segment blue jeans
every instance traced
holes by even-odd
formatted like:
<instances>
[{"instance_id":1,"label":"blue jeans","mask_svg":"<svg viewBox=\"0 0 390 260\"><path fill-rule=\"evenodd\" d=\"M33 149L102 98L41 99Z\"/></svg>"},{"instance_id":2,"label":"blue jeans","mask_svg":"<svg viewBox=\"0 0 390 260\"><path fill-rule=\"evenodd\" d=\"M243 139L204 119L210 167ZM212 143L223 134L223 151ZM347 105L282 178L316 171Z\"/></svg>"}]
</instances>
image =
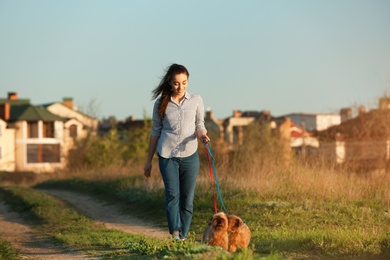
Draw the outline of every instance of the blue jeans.
<instances>
[{"instance_id":1,"label":"blue jeans","mask_svg":"<svg viewBox=\"0 0 390 260\"><path fill-rule=\"evenodd\" d=\"M164 158L159 156L159 165L165 188L165 199L166 213L168 224L170 234L175 230L180 231L180 238L186 238L188 234L189 228L192 220L193 210L193 203L197 177L199 172L200 166L198 152L195 152L193 155L182 158Z\"/></svg>"}]
</instances>

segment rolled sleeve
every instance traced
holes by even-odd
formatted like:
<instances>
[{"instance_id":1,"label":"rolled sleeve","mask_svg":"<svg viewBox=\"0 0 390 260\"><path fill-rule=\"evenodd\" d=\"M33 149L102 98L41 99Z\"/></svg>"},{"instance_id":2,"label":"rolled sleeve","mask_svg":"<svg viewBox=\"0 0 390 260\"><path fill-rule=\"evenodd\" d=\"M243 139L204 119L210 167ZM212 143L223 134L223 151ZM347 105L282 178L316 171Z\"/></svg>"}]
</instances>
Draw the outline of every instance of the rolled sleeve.
<instances>
[{"instance_id":1,"label":"rolled sleeve","mask_svg":"<svg viewBox=\"0 0 390 260\"><path fill-rule=\"evenodd\" d=\"M204 116L204 107L203 100L201 96L197 96L198 100L198 103L196 115L196 126L195 128L197 133L200 130L206 130Z\"/></svg>"},{"instance_id":2,"label":"rolled sleeve","mask_svg":"<svg viewBox=\"0 0 390 260\"><path fill-rule=\"evenodd\" d=\"M157 99L154 105L153 112L153 117L152 125L151 136L159 136L161 135L162 127L162 121L158 113L158 106L160 102L160 99Z\"/></svg>"}]
</instances>

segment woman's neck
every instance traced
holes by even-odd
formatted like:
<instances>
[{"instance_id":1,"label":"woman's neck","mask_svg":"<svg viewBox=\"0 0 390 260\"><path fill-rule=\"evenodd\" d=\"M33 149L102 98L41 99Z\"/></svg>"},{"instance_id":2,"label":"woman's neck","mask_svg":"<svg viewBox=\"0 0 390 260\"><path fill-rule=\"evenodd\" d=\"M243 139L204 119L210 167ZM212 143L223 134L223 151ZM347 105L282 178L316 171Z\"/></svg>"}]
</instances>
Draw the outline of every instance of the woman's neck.
<instances>
[{"instance_id":1,"label":"woman's neck","mask_svg":"<svg viewBox=\"0 0 390 260\"><path fill-rule=\"evenodd\" d=\"M174 96L171 96L174 101L178 104L184 99L185 95L181 96L176 96L178 95Z\"/></svg>"}]
</instances>

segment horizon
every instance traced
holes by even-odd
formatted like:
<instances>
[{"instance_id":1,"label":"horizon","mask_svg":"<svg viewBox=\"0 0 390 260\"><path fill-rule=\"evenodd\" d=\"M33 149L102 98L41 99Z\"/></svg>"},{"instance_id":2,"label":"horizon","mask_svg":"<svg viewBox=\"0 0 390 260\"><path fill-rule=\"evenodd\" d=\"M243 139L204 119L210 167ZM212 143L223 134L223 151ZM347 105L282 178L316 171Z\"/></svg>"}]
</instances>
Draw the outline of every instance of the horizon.
<instances>
[{"instance_id":1,"label":"horizon","mask_svg":"<svg viewBox=\"0 0 390 260\"><path fill-rule=\"evenodd\" d=\"M307 112L297 112L291 111L284 114L276 115L267 109L256 110L254 109L243 110L231 108L231 114L225 117L221 117L215 116L215 112L211 110L205 109L205 116L208 112L212 112L214 118L219 119L225 119L233 116L235 111L242 112L262 112L267 111L275 118L291 115L341 115L341 110L346 109L351 109L352 117L356 116L361 108L367 109L366 112L379 108L379 98L390 98L390 96L384 95L378 98L376 106L370 106L368 107L363 104L357 104L354 106L344 107L340 107L339 110L332 112L325 113ZM33 102L31 98L25 97L20 97L18 92L14 91L9 91L5 97L0 96L0 100L3 99L7 99L10 93L17 94L18 100L28 101L32 105L36 106L40 106L58 102L62 104L65 100L69 100L75 101L74 97L64 97L58 100L54 100L41 103L38 104ZM107 120L111 118L109 117L114 117L118 122L127 120L132 117L135 120L141 120L146 117L142 117L138 118L131 114L124 118L119 118L114 115L110 115L106 117L95 118L101 121ZM73 109L93 117L95 112L93 107L81 107L81 110L75 103ZM89 109L91 111L86 111Z\"/></svg>"}]
</instances>

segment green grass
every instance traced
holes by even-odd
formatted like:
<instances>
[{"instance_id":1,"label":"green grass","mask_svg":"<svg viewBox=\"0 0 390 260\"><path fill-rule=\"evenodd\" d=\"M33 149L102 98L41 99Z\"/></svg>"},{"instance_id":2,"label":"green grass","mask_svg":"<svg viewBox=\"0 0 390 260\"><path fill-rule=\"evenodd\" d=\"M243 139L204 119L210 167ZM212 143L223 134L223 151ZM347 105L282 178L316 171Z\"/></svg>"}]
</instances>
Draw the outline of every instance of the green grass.
<instances>
[{"instance_id":1,"label":"green grass","mask_svg":"<svg viewBox=\"0 0 390 260\"><path fill-rule=\"evenodd\" d=\"M108 229L79 214L67 204L43 192L29 188L17 187L0 188L0 190L4 195L6 202L11 205L12 209L18 211L26 218L34 223L34 229L38 232L52 239L60 245L69 247L76 251L81 251L88 254L105 258L126 259L159 259L163 258L176 259L253 259L252 250L245 250L233 256L222 250L217 248L207 246L199 243L193 238L186 242L176 242L168 239L164 240L137 235L133 235L115 230Z\"/></svg>"},{"instance_id":2,"label":"green grass","mask_svg":"<svg viewBox=\"0 0 390 260\"><path fill-rule=\"evenodd\" d=\"M14 260L18 259L18 256L19 254L17 250L11 247L11 245L9 242L5 241L0 237L0 259Z\"/></svg>"},{"instance_id":3,"label":"green grass","mask_svg":"<svg viewBox=\"0 0 390 260\"><path fill-rule=\"evenodd\" d=\"M243 191L225 188L223 195L229 213L241 216L251 229L252 235L250 254L254 257L281 255L287 258L309 258L341 256L368 256L390 254L390 210L381 202L373 199L340 201L323 199L319 200L309 198L301 200L289 197L280 197L276 200L272 197L266 197L261 193L249 190ZM136 207L139 212L146 212L153 215L156 222L164 227L165 217L163 205L164 196L162 188L155 188L151 191L141 186L134 187L134 177L106 181L91 181L76 179L46 182L39 185L41 187L64 188L93 193L98 196L104 196L116 199ZM194 218L191 229L193 240L200 241L203 230L213 213L212 200L212 194L207 184L199 184L197 190L195 200Z\"/></svg>"},{"instance_id":4,"label":"green grass","mask_svg":"<svg viewBox=\"0 0 390 260\"><path fill-rule=\"evenodd\" d=\"M234 258L296 258L354 257L380 256L390 257L390 174L378 171L361 175L350 172L323 162L307 164L298 162L274 162L266 156L248 152L242 154L249 157L238 161L230 162L221 160L217 166L220 186L225 204L230 213L238 215L247 223L252 232L250 249L234 255ZM146 216L162 227L167 228L164 207L164 192L161 178L156 171L147 181L143 176L141 164L131 166L74 172L40 183L36 188L54 188L86 192L107 200L122 203L131 211ZM187 255L194 257L207 255L210 259L229 256L220 255L218 251L208 251L199 242L204 228L214 212L213 208L211 184L208 179L208 168L202 168L200 174L194 202L194 216L191 228L191 240L189 244L173 245L135 236L129 239L119 238L120 245L111 244L108 255L116 254L120 255L124 250L128 254L149 257L168 255L172 257L183 257ZM83 239L83 243L96 236L92 231L82 231L89 236ZM57 240L68 245L72 245L71 233L67 233L68 241L64 242L54 235ZM91 247L104 248L104 244L94 244L90 241ZM80 248L88 249L88 245L81 244ZM178 248L174 246L182 246L190 248ZM71 224L72 229L77 225Z\"/></svg>"}]
</instances>

